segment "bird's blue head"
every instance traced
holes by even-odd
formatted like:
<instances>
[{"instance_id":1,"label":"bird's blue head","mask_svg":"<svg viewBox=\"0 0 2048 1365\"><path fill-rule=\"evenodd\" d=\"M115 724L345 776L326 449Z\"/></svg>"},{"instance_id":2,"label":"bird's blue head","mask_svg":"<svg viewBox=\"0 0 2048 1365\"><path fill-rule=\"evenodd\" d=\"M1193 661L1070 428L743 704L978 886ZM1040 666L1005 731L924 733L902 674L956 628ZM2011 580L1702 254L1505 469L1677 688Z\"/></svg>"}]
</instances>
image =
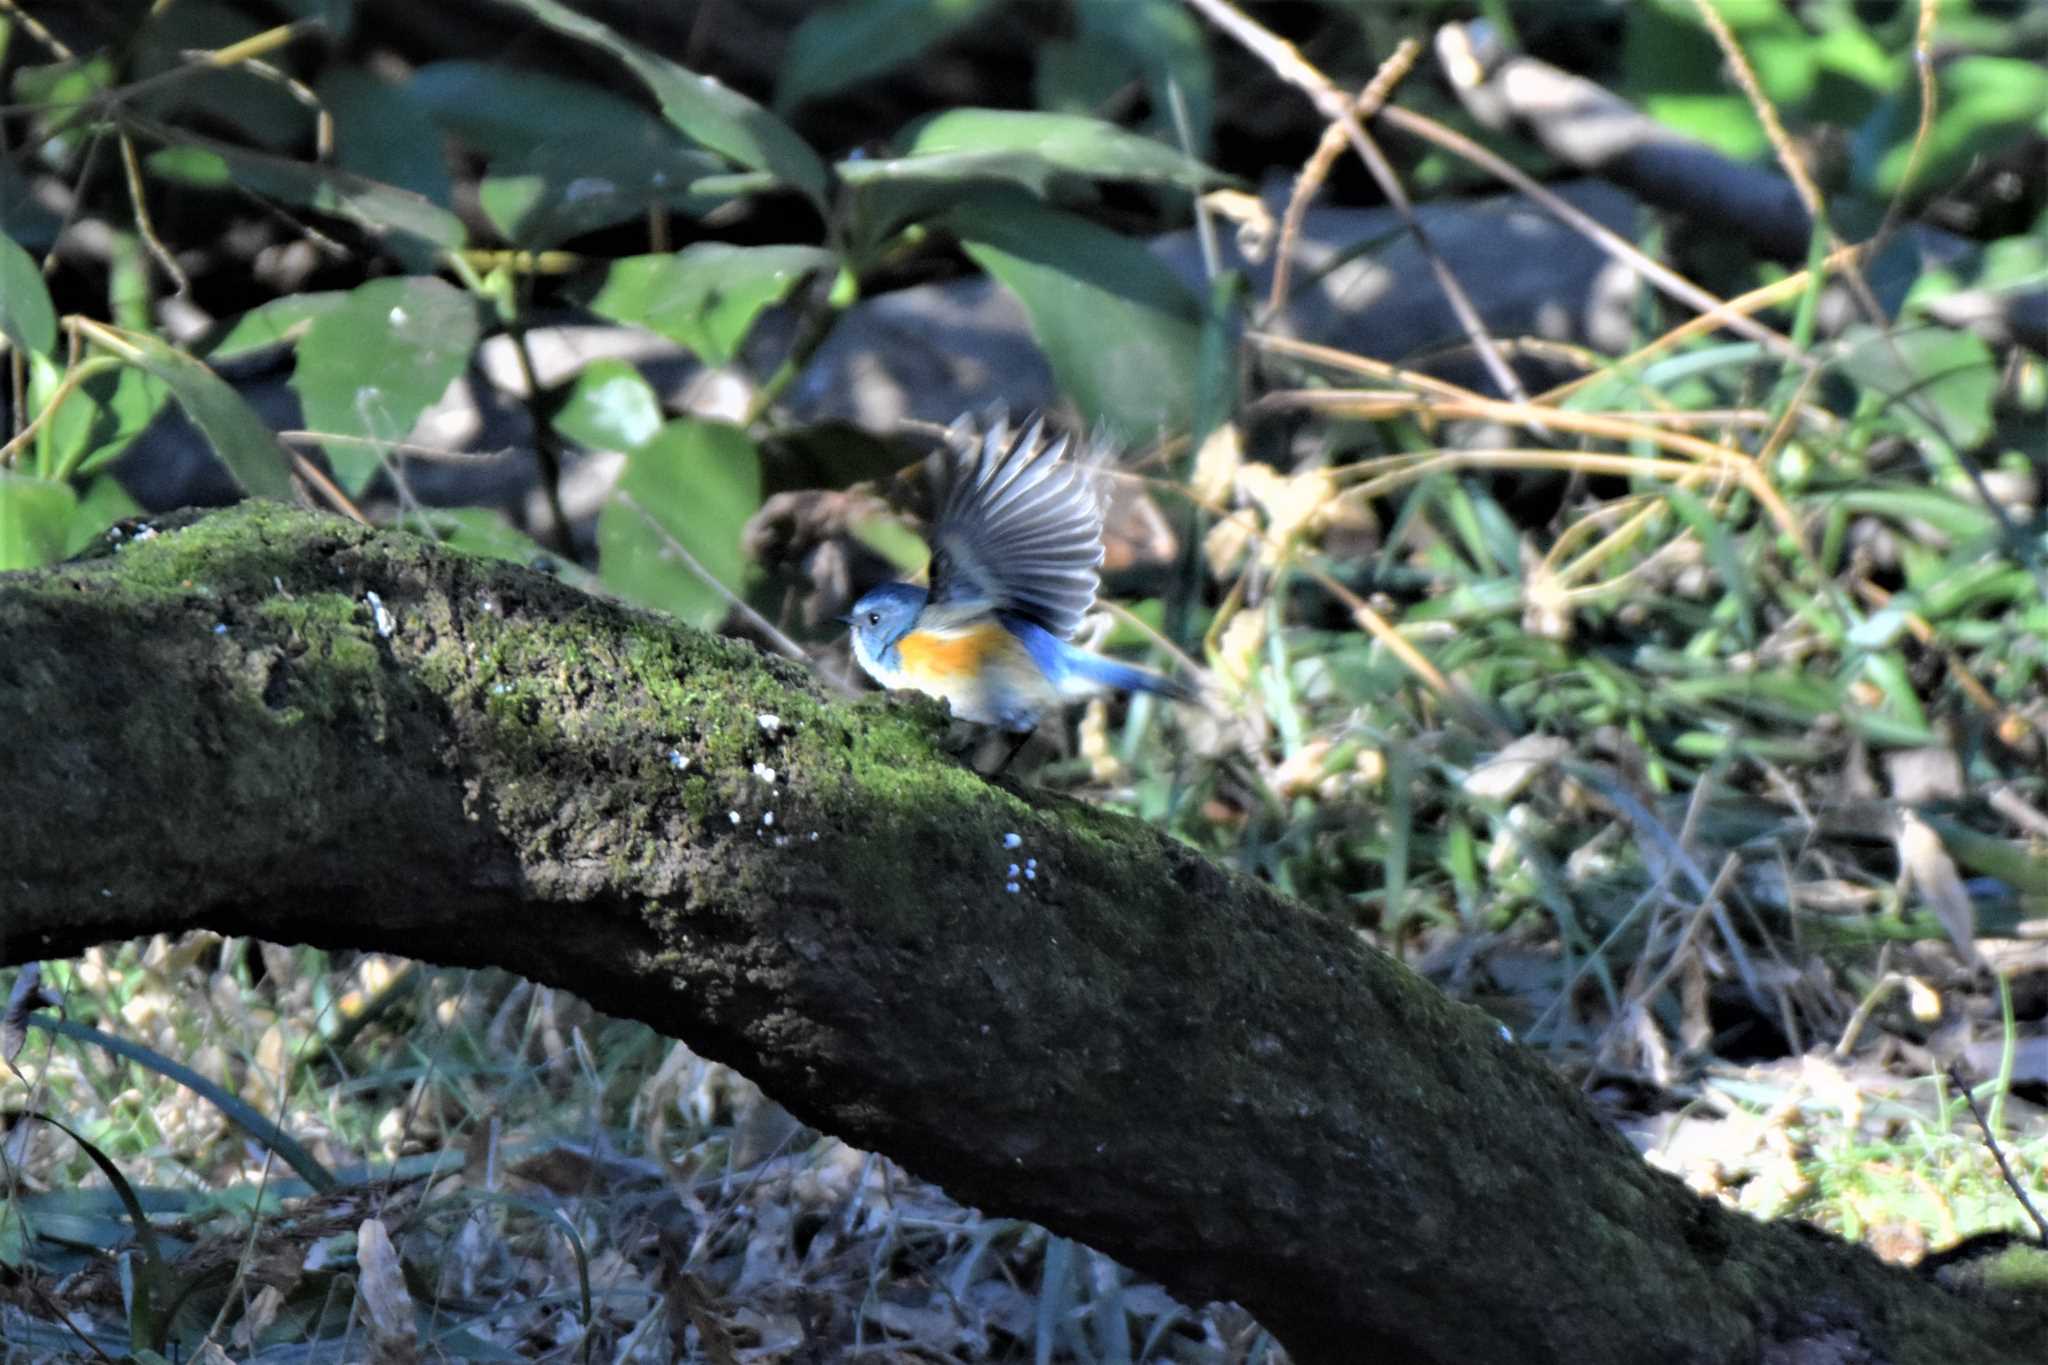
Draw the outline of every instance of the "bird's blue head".
<instances>
[{"instance_id":1,"label":"bird's blue head","mask_svg":"<svg viewBox=\"0 0 2048 1365\"><path fill-rule=\"evenodd\" d=\"M927 589L898 582L885 584L870 590L856 602L846 620L850 623L855 658L870 675L886 683L897 669L895 646L898 640L911 629L927 601Z\"/></svg>"}]
</instances>

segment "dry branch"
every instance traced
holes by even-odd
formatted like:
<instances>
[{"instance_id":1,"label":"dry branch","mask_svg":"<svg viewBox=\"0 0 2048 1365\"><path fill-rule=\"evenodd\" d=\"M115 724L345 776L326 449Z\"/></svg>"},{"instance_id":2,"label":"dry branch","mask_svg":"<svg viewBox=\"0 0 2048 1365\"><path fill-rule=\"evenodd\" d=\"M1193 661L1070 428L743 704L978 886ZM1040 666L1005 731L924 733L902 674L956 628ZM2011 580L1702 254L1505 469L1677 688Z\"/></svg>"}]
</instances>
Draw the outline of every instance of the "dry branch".
<instances>
[{"instance_id":1,"label":"dry branch","mask_svg":"<svg viewBox=\"0 0 2048 1365\"><path fill-rule=\"evenodd\" d=\"M1239 1298L1304 1361L1588 1362L1793 1360L1817 1342L1861 1347L1840 1359L2020 1361L2038 1344L2011 1306L1960 1299L1827 1237L1732 1215L1651 1169L1535 1057L1350 934L1133 820L979 779L933 746L939 716L926 704L829 702L801 668L582 595L542 575L302 512L251 505L164 529L98 561L0 577L0 869L0 962L26 962L110 939L197 927L512 968L654 1025L747 1072L804 1119L943 1182L958 1197L1078 1236L1193 1298Z\"/></svg>"}]
</instances>

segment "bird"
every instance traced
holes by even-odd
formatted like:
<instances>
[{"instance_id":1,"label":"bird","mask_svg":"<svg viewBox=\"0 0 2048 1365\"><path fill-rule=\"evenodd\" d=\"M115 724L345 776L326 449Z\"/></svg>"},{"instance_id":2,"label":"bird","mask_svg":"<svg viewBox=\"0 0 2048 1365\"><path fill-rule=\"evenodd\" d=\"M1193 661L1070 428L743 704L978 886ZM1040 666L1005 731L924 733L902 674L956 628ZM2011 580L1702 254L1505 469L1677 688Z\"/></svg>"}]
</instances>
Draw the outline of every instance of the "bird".
<instances>
[{"instance_id":1,"label":"bird","mask_svg":"<svg viewBox=\"0 0 2048 1365\"><path fill-rule=\"evenodd\" d=\"M1178 680L1093 653L1069 642L1096 600L1102 559L1104 504L1097 457L1070 454L1071 437L1051 437L1042 418L1016 429L998 412L979 427L964 417L949 430L937 481L928 588L908 582L889 582L865 592L842 620L850 624L853 658L884 689L917 691L948 702L954 717L1018 736L1005 767L1044 719L1072 700L1114 691L1155 693L1178 701L1196 701L1196 689Z\"/></svg>"}]
</instances>

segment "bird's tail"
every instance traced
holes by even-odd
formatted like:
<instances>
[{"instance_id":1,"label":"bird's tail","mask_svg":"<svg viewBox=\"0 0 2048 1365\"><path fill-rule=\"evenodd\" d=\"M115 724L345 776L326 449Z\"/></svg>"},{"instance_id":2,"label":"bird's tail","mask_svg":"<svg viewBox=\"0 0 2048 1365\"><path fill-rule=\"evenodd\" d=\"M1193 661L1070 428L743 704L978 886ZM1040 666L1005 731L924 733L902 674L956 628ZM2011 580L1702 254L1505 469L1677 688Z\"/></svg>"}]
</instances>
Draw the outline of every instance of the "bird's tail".
<instances>
[{"instance_id":1,"label":"bird's tail","mask_svg":"<svg viewBox=\"0 0 2048 1365\"><path fill-rule=\"evenodd\" d=\"M1064 690L1079 693L1091 693L1098 690L1137 691L1152 693L1177 701L1191 703L1199 701L1199 692L1186 682L1070 647L1065 655L1066 677Z\"/></svg>"}]
</instances>

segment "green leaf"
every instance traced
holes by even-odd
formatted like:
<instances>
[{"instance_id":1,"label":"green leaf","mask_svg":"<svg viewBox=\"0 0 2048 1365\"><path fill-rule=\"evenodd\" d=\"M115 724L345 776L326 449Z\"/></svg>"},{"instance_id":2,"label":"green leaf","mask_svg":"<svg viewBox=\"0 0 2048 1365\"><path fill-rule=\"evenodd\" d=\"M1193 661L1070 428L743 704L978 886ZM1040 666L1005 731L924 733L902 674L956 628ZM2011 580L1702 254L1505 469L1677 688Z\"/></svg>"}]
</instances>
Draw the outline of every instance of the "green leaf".
<instances>
[{"instance_id":1,"label":"green leaf","mask_svg":"<svg viewBox=\"0 0 2048 1365\"><path fill-rule=\"evenodd\" d=\"M340 169L417 194L433 204L448 205L453 195L441 138L426 105L414 96L410 87L381 79L361 67L336 63L323 74L318 89L321 104L334 120L334 161Z\"/></svg>"},{"instance_id":2,"label":"green leaf","mask_svg":"<svg viewBox=\"0 0 2048 1365\"><path fill-rule=\"evenodd\" d=\"M1105 423L1126 439L1147 439L1162 428L1185 430L1191 421L1202 328L1202 306L1174 275L1142 245L1084 219L1047 207L1014 189L987 189L951 210L941 222L959 237L967 254L1018 297L1058 382L1091 421Z\"/></svg>"},{"instance_id":3,"label":"green leaf","mask_svg":"<svg viewBox=\"0 0 2048 1365\"><path fill-rule=\"evenodd\" d=\"M844 0L812 11L797 27L784 51L773 104L785 114L806 101L843 89L896 69L977 19L988 7L988 0Z\"/></svg>"},{"instance_id":4,"label":"green leaf","mask_svg":"<svg viewBox=\"0 0 2048 1365\"><path fill-rule=\"evenodd\" d=\"M608 27L556 0L508 0L551 28L605 50L634 72L654 93L666 118L701 144L743 166L772 173L810 198L822 211L828 207L827 170L821 159L793 130L755 102L709 77L702 76L628 41Z\"/></svg>"},{"instance_id":5,"label":"green leaf","mask_svg":"<svg viewBox=\"0 0 2048 1365\"><path fill-rule=\"evenodd\" d=\"M54 476L80 478L118 459L155 418L171 397L168 386L144 369L125 365L93 375L77 386L37 435L38 467ZM54 364L38 361L31 367L31 395L39 404L52 394L64 377Z\"/></svg>"},{"instance_id":6,"label":"green leaf","mask_svg":"<svg viewBox=\"0 0 2048 1365\"><path fill-rule=\"evenodd\" d=\"M961 107L920 120L909 132L899 164L904 174L916 174L920 159L932 158L940 173L954 179L980 164L982 176L1015 179L1040 192L1049 177L1059 171L1096 179L1169 184L1196 192L1225 178L1176 148L1087 115Z\"/></svg>"},{"instance_id":7,"label":"green leaf","mask_svg":"<svg viewBox=\"0 0 2048 1365\"><path fill-rule=\"evenodd\" d=\"M169 1305L171 1285L155 1230L130 1182L111 1157L73 1128L49 1113L31 1110L30 1116L39 1118L68 1135L99 1169L120 1198L142 1256L133 1276L129 1312L131 1343L140 1355L149 1342L156 1340L163 1324L162 1315Z\"/></svg>"},{"instance_id":8,"label":"green leaf","mask_svg":"<svg viewBox=\"0 0 2048 1365\"><path fill-rule=\"evenodd\" d=\"M193 349L215 363L240 359L292 342L298 333L318 317L344 304L349 297L347 291L333 290L284 295L239 315Z\"/></svg>"},{"instance_id":9,"label":"green leaf","mask_svg":"<svg viewBox=\"0 0 2048 1365\"><path fill-rule=\"evenodd\" d=\"M1919 485L1905 485L1874 482L1815 497L1812 502L1838 508L1852 515L1869 515L1886 518L1904 526L1920 521L1954 542L1966 543L1990 536L1997 527L1993 515L1974 499L1964 499L1943 490Z\"/></svg>"},{"instance_id":10,"label":"green leaf","mask_svg":"<svg viewBox=\"0 0 2048 1365\"><path fill-rule=\"evenodd\" d=\"M462 249L468 236L456 214L410 191L339 170L240 148L181 131L183 144L174 154L158 153L148 158L150 167L167 175L173 172L195 184L232 184L256 195L348 221L379 237L407 267L421 271L435 267L442 253Z\"/></svg>"},{"instance_id":11,"label":"green leaf","mask_svg":"<svg viewBox=\"0 0 2048 1365\"><path fill-rule=\"evenodd\" d=\"M164 383L246 492L253 496L291 498L290 459L275 435L236 392L196 358L144 333L123 331L92 322L79 325L86 336Z\"/></svg>"},{"instance_id":12,"label":"green leaf","mask_svg":"<svg viewBox=\"0 0 2048 1365\"><path fill-rule=\"evenodd\" d=\"M327 443L327 452L339 481L348 493L359 493L381 465L385 453L377 447L400 441L465 368L477 344L479 325L474 299L442 281L425 277L379 279L353 289L345 303L318 316L300 341L292 386L301 399L307 425L318 432L355 437L359 441Z\"/></svg>"},{"instance_id":13,"label":"green leaf","mask_svg":"<svg viewBox=\"0 0 2048 1365\"><path fill-rule=\"evenodd\" d=\"M1969 55L1938 66L1939 102L1916 175L1918 188L1945 186L1960 177L1973 158L2011 146L2032 130L2042 128L2044 110L2048 110L2048 73L2036 59ZM1903 119L1898 142L1881 158L1876 175L1877 189L1889 193L1898 189L1911 159L1914 123Z\"/></svg>"},{"instance_id":14,"label":"green leaf","mask_svg":"<svg viewBox=\"0 0 2048 1365\"><path fill-rule=\"evenodd\" d=\"M55 240L64 220L43 206L32 192L29 180L18 168L6 149L0 147L0 234L10 237L19 244L34 249L48 248Z\"/></svg>"},{"instance_id":15,"label":"green leaf","mask_svg":"<svg viewBox=\"0 0 2048 1365\"><path fill-rule=\"evenodd\" d=\"M748 566L740 540L745 523L760 506L762 483L759 454L742 429L728 424L678 418L631 454L615 494L599 515L599 571L606 585L624 597L668 612L687 623L706 629L715 627L727 611L727 597L705 581L707 576L737 594Z\"/></svg>"},{"instance_id":16,"label":"green leaf","mask_svg":"<svg viewBox=\"0 0 2048 1365\"><path fill-rule=\"evenodd\" d=\"M77 498L67 484L0 469L0 571L34 568L57 561L62 556Z\"/></svg>"},{"instance_id":17,"label":"green leaf","mask_svg":"<svg viewBox=\"0 0 2048 1365\"><path fill-rule=\"evenodd\" d=\"M1989 437L1993 421L1992 402L1998 383L1998 369L1987 344L1973 334L1932 326L1895 329L1883 334L1863 324L1843 331L1841 370L1855 381L1883 396L1880 420L1918 440L1935 442L1944 448L1972 449Z\"/></svg>"},{"instance_id":18,"label":"green leaf","mask_svg":"<svg viewBox=\"0 0 2048 1365\"><path fill-rule=\"evenodd\" d=\"M551 421L555 431L588 448L596 450L632 451L653 436L663 421L659 397L645 378L627 361L609 357L589 363L578 374L561 409Z\"/></svg>"},{"instance_id":19,"label":"green leaf","mask_svg":"<svg viewBox=\"0 0 2048 1365\"><path fill-rule=\"evenodd\" d=\"M44 163L55 168L76 169L70 164L87 143L101 135L99 122L75 118L74 109L100 97L114 83L114 62L104 53L77 60L62 60L47 64L16 67L13 77L14 102L34 110L34 126L20 144L36 147Z\"/></svg>"},{"instance_id":20,"label":"green leaf","mask_svg":"<svg viewBox=\"0 0 2048 1365\"><path fill-rule=\"evenodd\" d=\"M494 161L479 188L479 201L486 215L508 240L531 249L550 247L575 236L639 218L658 204L691 211L698 198L690 193L691 183L724 170L723 163L703 152L690 150L673 129L649 120L635 130L614 131L598 141L580 136L554 139Z\"/></svg>"},{"instance_id":21,"label":"green leaf","mask_svg":"<svg viewBox=\"0 0 2048 1365\"><path fill-rule=\"evenodd\" d=\"M48 356L54 351L57 337L57 319L51 299L35 259L11 238L0 235L0 333L19 348Z\"/></svg>"},{"instance_id":22,"label":"green leaf","mask_svg":"<svg viewBox=\"0 0 2048 1365\"><path fill-rule=\"evenodd\" d=\"M339 1183L331 1172L308 1150L263 1113L234 1095L230 1090L152 1048L64 1018L38 1013L30 1017L31 1025L58 1036L87 1043L135 1063L189 1089L211 1105L252 1140L270 1149L318 1192L333 1192ZM133 1217L140 1215L140 1205L131 1192L122 1192L122 1204ZM150 1227L137 1227L138 1237L146 1241L153 1235ZM119 1193L125 1185L115 1173L109 1172Z\"/></svg>"},{"instance_id":23,"label":"green leaf","mask_svg":"<svg viewBox=\"0 0 2048 1365\"><path fill-rule=\"evenodd\" d=\"M12 1197L0 1202L0 1265L18 1274L31 1268L32 1249L36 1239L36 1231L29 1221L22 1200Z\"/></svg>"},{"instance_id":24,"label":"green leaf","mask_svg":"<svg viewBox=\"0 0 2048 1365\"><path fill-rule=\"evenodd\" d=\"M429 63L415 72L407 90L429 113L434 122L489 159L521 155L553 139L572 140L595 146L608 138L622 137L635 141L667 125L646 108L625 97L581 81L489 63L453 60Z\"/></svg>"},{"instance_id":25,"label":"green leaf","mask_svg":"<svg viewBox=\"0 0 2048 1365\"><path fill-rule=\"evenodd\" d=\"M627 257L613 263L601 288L588 304L594 312L614 320L646 327L691 349L709 365L724 365L732 360L763 309L787 297L807 274L833 266L836 259L826 250L798 245L741 247L720 243L698 243L678 253Z\"/></svg>"}]
</instances>

